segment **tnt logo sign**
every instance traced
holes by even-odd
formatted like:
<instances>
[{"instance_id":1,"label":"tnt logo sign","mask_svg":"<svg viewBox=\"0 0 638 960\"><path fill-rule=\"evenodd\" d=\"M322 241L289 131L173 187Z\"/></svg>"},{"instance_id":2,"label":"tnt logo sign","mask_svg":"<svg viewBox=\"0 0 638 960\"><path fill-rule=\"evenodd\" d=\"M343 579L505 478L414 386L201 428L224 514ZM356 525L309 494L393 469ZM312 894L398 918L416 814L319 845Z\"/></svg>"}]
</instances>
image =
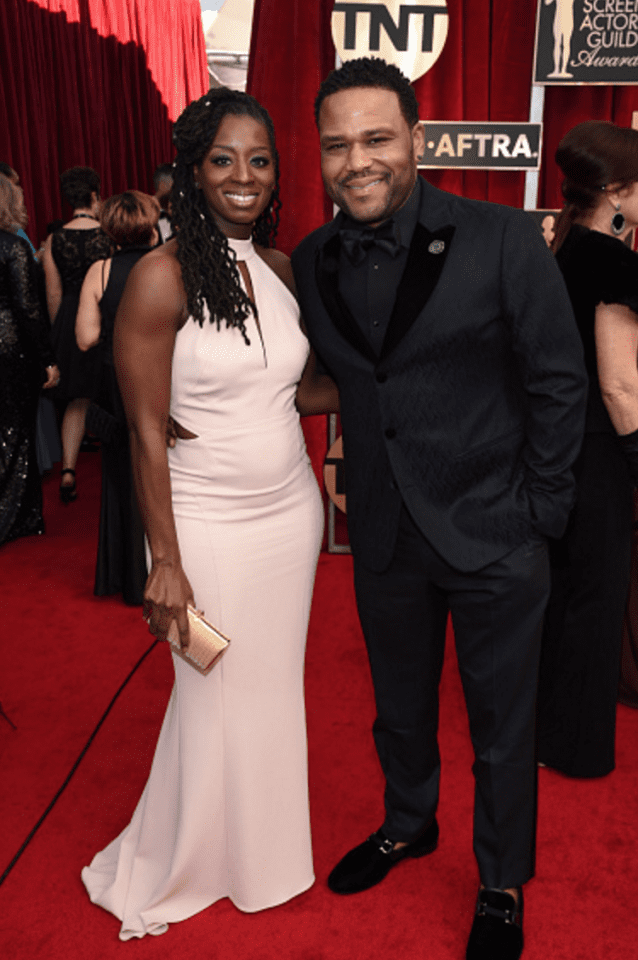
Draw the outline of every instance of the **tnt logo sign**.
<instances>
[{"instance_id":1,"label":"tnt logo sign","mask_svg":"<svg viewBox=\"0 0 638 960\"><path fill-rule=\"evenodd\" d=\"M365 56L378 56L395 65L412 81L426 73L435 63L443 49L447 36L449 19L446 0L419 0L406 4L398 0L371 0L364 2L357 0L335 0L331 23L333 40L338 53L343 61Z\"/></svg>"}]
</instances>

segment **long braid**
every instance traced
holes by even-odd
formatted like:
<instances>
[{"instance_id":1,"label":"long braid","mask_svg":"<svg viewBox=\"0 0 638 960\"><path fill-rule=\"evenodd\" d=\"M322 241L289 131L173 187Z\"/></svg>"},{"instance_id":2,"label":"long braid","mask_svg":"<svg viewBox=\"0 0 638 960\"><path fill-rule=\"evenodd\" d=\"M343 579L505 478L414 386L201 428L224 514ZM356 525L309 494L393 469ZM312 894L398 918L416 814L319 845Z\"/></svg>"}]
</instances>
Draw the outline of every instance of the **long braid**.
<instances>
[{"instance_id":1,"label":"long braid","mask_svg":"<svg viewBox=\"0 0 638 960\"><path fill-rule=\"evenodd\" d=\"M245 322L251 311L256 315L256 307L242 288L235 253L229 246L227 237L217 226L200 191L195 186L193 167L200 164L215 138L219 125L227 114L250 116L266 127L274 158L275 172L275 185L270 205L256 221L252 233L255 242L266 247L273 246L279 222L279 164L271 118L262 106L250 95L219 87L188 106L176 122L173 133L177 154L174 164L174 182L171 195L172 219L176 229L177 257L181 267L189 314L203 327L205 303L211 319L220 329L223 319L228 327L237 327L248 345Z\"/></svg>"}]
</instances>

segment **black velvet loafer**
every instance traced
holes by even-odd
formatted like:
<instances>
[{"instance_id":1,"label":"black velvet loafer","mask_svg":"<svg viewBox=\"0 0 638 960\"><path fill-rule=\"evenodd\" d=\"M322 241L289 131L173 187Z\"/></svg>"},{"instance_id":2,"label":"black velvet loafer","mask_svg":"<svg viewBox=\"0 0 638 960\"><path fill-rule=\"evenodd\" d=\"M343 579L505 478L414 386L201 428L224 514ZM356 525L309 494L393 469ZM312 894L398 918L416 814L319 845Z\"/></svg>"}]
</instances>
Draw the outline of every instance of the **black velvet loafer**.
<instances>
[{"instance_id":1,"label":"black velvet loafer","mask_svg":"<svg viewBox=\"0 0 638 960\"><path fill-rule=\"evenodd\" d=\"M466 960L519 960L523 949L523 933L522 929L523 911L523 894L521 888L517 888L519 896L518 904L513 896L501 890L487 889L479 890L475 915L467 947Z\"/></svg>"},{"instance_id":2,"label":"black velvet loafer","mask_svg":"<svg viewBox=\"0 0 638 960\"><path fill-rule=\"evenodd\" d=\"M431 824L416 840L394 851L394 842L385 836L381 830L373 834L365 841L347 853L331 872L328 878L328 886L334 893L349 894L364 891L382 881L394 865L407 858L418 858L433 852L438 845L439 829L435 818Z\"/></svg>"}]
</instances>

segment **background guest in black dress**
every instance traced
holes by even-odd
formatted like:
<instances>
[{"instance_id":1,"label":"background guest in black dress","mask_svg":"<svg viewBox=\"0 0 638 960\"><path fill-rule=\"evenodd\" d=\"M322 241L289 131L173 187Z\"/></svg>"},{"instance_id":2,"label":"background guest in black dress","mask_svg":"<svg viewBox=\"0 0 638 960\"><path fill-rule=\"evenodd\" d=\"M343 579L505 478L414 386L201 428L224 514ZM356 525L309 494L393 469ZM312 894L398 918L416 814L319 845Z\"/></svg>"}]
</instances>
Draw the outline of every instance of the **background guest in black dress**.
<instances>
[{"instance_id":1,"label":"background guest in black dress","mask_svg":"<svg viewBox=\"0 0 638 960\"><path fill-rule=\"evenodd\" d=\"M113 330L116 312L129 274L133 266L157 241L157 226L160 208L155 198L136 191L127 191L104 202L100 217L102 228L118 247L112 258L95 262L88 270L81 292L76 325L77 342L81 350L88 350L102 343L102 370L99 395L89 410L90 424L102 439L102 484L99 538L94 593L99 596L122 593L125 603L141 604L147 575L144 551L144 536L133 487L127 426L113 365Z\"/></svg>"},{"instance_id":2,"label":"background guest in black dress","mask_svg":"<svg viewBox=\"0 0 638 960\"><path fill-rule=\"evenodd\" d=\"M552 550L552 590L545 620L538 705L539 761L570 776L589 777L607 775L614 767L614 743L623 620L629 581L632 510L632 486L638 479L638 256L622 242L638 223L638 131L592 120L573 128L560 143L555 157L565 176L562 190L567 202L557 226L554 250L569 291L583 343L590 382L584 444L575 468L577 499L565 537Z\"/></svg>"},{"instance_id":3,"label":"background guest in black dress","mask_svg":"<svg viewBox=\"0 0 638 960\"><path fill-rule=\"evenodd\" d=\"M56 392L56 398L66 403L61 432L63 451L60 494L63 503L69 503L76 499L75 467L85 428L86 411L99 383L100 359L99 348L85 355L78 349L75 338L75 322L81 286L89 266L94 262L110 255L113 245L100 228L98 218L100 206L100 178L92 168L74 167L60 174L62 193L73 209L73 219L48 237L44 244L43 261L48 309L53 324L52 339L62 374L60 388Z\"/></svg>"},{"instance_id":4,"label":"background guest in black dress","mask_svg":"<svg viewBox=\"0 0 638 960\"><path fill-rule=\"evenodd\" d=\"M40 480L35 451L35 430L39 391L42 386L48 389L56 385L60 376L51 345L49 325L39 291L35 260L27 243L15 233L23 205L22 192L0 173L0 545L23 535L43 533L42 502Z\"/></svg>"}]
</instances>

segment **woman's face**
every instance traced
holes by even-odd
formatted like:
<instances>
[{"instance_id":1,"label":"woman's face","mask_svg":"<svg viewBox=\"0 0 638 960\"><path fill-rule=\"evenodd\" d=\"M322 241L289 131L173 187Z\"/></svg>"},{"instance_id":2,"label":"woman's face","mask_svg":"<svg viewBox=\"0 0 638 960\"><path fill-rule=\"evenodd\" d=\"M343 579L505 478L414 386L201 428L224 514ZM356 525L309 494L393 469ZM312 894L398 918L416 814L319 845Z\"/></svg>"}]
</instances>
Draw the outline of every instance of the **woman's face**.
<instances>
[{"instance_id":1,"label":"woman's face","mask_svg":"<svg viewBox=\"0 0 638 960\"><path fill-rule=\"evenodd\" d=\"M253 224L270 202L275 183L275 166L266 126L249 116L228 114L220 123L215 139L200 164L194 167L195 183L202 191L212 215L221 231L227 236L236 239L246 239L250 237Z\"/></svg>"}]
</instances>

